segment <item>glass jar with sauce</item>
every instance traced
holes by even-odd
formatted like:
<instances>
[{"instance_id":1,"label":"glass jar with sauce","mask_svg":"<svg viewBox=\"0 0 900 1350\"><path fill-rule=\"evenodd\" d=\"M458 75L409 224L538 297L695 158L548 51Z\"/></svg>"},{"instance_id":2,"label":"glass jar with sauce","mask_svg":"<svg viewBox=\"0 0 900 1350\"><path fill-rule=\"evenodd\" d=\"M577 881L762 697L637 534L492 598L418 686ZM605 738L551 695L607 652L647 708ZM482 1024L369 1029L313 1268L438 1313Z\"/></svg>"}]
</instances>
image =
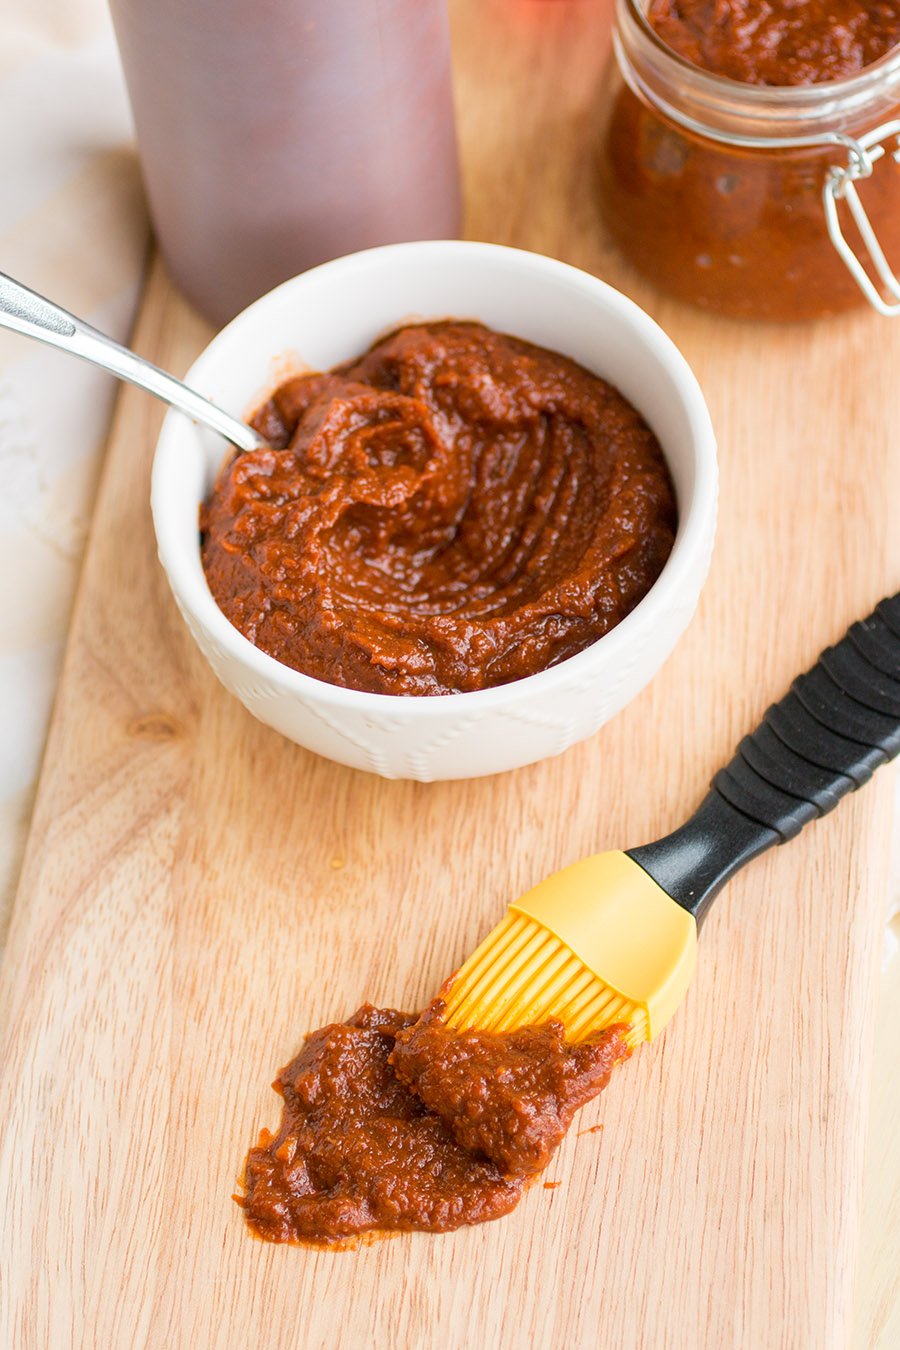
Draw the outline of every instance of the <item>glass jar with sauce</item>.
<instances>
[{"instance_id":1,"label":"glass jar with sauce","mask_svg":"<svg viewBox=\"0 0 900 1350\"><path fill-rule=\"evenodd\" d=\"M617 0L613 63L601 155L602 209L608 228L624 256L661 290L706 309L734 317L779 320L807 319L843 311L868 301L883 314L900 313L900 287L889 263L900 266L900 47L851 77L821 83L779 86L744 83L709 73L670 50L646 18L647 0Z\"/></svg>"}]
</instances>

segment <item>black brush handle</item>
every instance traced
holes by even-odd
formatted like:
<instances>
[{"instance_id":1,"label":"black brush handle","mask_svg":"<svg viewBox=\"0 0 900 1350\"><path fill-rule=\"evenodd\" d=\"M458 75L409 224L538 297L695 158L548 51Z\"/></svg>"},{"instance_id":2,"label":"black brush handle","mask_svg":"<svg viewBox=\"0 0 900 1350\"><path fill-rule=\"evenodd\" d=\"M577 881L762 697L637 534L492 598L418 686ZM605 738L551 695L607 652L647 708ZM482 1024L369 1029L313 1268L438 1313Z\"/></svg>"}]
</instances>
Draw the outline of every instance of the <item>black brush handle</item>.
<instances>
[{"instance_id":1,"label":"black brush handle","mask_svg":"<svg viewBox=\"0 0 900 1350\"><path fill-rule=\"evenodd\" d=\"M708 905L734 872L767 848L793 838L804 825L831 810L844 795L864 784L878 767L900 753L900 594L882 601L870 617L852 626L840 642L824 651L815 665L793 682L789 694L769 708L757 730L742 740L732 761L715 775L710 792L687 824L661 840L629 851L629 855L700 922Z\"/></svg>"}]
</instances>

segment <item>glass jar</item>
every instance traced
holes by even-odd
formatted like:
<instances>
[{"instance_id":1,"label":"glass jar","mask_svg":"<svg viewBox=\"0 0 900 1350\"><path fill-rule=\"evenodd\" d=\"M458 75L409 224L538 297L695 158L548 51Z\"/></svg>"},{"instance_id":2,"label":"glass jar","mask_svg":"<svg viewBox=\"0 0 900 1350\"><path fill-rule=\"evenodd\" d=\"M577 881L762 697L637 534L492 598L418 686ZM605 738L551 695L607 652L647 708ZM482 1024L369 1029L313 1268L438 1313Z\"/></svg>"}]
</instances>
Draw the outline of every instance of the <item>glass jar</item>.
<instances>
[{"instance_id":1,"label":"glass jar","mask_svg":"<svg viewBox=\"0 0 900 1350\"><path fill-rule=\"evenodd\" d=\"M713 75L684 60L663 43L644 16L648 0L617 0L614 50L600 163L603 216L623 256L660 289L705 309L736 317L778 320L805 319L841 312L868 300L882 314L900 314L900 286L888 263L900 264L900 47L852 78L814 85L778 87L745 84Z\"/></svg>"}]
</instances>

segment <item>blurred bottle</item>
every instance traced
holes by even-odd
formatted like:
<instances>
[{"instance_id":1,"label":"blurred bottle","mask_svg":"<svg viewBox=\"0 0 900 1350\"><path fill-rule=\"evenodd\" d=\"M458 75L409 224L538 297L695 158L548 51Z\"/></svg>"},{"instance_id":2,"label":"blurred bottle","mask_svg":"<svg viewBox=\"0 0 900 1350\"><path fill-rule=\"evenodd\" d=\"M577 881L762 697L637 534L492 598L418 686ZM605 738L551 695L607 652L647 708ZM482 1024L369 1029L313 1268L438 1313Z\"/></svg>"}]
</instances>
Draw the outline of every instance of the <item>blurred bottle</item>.
<instances>
[{"instance_id":1,"label":"blurred bottle","mask_svg":"<svg viewBox=\"0 0 900 1350\"><path fill-rule=\"evenodd\" d=\"M143 171L157 237L173 278L204 316L220 324L280 281L329 258L373 245L419 238L455 237L460 228L460 202L446 0L111 0L111 9L133 110Z\"/></svg>"}]
</instances>

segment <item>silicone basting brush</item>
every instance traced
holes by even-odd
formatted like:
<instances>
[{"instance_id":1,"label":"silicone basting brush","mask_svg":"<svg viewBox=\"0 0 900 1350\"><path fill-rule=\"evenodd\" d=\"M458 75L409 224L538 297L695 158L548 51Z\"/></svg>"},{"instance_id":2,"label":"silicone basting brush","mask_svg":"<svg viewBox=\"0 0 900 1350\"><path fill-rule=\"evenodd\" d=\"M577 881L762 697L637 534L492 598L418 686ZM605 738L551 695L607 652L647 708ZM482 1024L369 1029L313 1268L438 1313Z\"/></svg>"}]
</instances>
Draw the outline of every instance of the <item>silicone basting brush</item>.
<instances>
[{"instance_id":1,"label":"silicone basting brush","mask_svg":"<svg viewBox=\"0 0 900 1350\"><path fill-rule=\"evenodd\" d=\"M870 617L853 625L841 641L824 651L814 667L794 681L788 694L768 710L757 730L742 740L731 763L717 773L707 796L687 823L656 843L587 858L551 876L510 906L509 913L444 987L445 1020L451 1027L503 1031L556 1018L562 1021L571 1041L617 1023L629 1025L631 1045L655 1038L667 1024L686 993L695 966L698 929L713 899L736 871L770 847L789 841L809 822L831 810L843 796L866 782L875 769L900 753L900 594L881 602Z\"/></svg>"}]
</instances>

